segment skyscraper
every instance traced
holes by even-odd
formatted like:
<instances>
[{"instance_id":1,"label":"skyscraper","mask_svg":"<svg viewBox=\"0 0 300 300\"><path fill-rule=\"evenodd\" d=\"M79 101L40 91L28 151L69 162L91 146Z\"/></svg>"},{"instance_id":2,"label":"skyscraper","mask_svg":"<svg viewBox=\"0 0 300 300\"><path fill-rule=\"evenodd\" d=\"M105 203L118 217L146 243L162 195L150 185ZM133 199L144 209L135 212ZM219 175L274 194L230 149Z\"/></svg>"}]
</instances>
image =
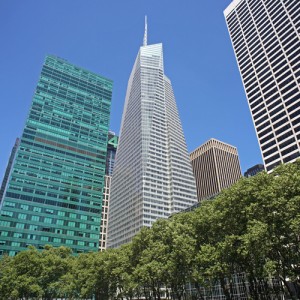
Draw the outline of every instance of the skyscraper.
<instances>
[{"instance_id":1,"label":"skyscraper","mask_svg":"<svg viewBox=\"0 0 300 300\"><path fill-rule=\"evenodd\" d=\"M110 196L111 180L113 172L114 167L115 159L118 143L118 137L113 132L109 132L108 135L107 152L106 161L105 182L103 195L102 210L100 233L99 249L102 251L106 250L107 246L107 237L108 219L108 215L110 200Z\"/></svg>"},{"instance_id":2,"label":"skyscraper","mask_svg":"<svg viewBox=\"0 0 300 300\"><path fill-rule=\"evenodd\" d=\"M224 13L249 104L266 170L271 171L278 163L293 162L300 154L300 75L300 8L298 0L234 0L227 8Z\"/></svg>"},{"instance_id":3,"label":"skyscraper","mask_svg":"<svg viewBox=\"0 0 300 300\"><path fill-rule=\"evenodd\" d=\"M31 245L41 248L46 244L57 246L64 245L69 247L76 253L98 250L99 240L99 232L106 160L107 142L112 89L112 81L73 65L62 59L52 56L47 56L34 94L31 107L16 155L3 201L0 218L0 255L7 251L11 256Z\"/></svg>"},{"instance_id":4,"label":"skyscraper","mask_svg":"<svg viewBox=\"0 0 300 300\"><path fill-rule=\"evenodd\" d=\"M19 138L17 138L13 147L11 153L7 166L2 183L0 191L0 210L1 208L1 204L2 200L7 184L11 170L14 160L16 152L20 142Z\"/></svg>"},{"instance_id":5,"label":"skyscraper","mask_svg":"<svg viewBox=\"0 0 300 300\"><path fill-rule=\"evenodd\" d=\"M250 177L254 176L260 172L264 171L265 169L264 170L264 165L260 164L258 164L248 169L247 170L244 174L244 177Z\"/></svg>"},{"instance_id":6,"label":"skyscraper","mask_svg":"<svg viewBox=\"0 0 300 300\"><path fill-rule=\"evenodd\" d=\"M193 151L190 155L194 174L196 181L198 200L208 199L217 195L224 189L229 187L241 178L241 171L237 149L237 148L215 139L211 139Z\"/></svg>"},{"instance_id":7,"label":"skyscraper","mask_svg":"<svg viewBox=\"0 0 300 300\"><path fill-rule=\"evenodd\" d=\"M162 44L147 45L147 24L146 26L143 46L141 46L137 56L129 79L123 114L118 148L112 181L109 215L108 240L109 247L117 247L130 241L137 232L144 226L149 226L159 218L167 218L171 213L183 210L197 202L195 183L183 133L170 80L164 74L163 52Z\"/></svg>"}]
</instances>

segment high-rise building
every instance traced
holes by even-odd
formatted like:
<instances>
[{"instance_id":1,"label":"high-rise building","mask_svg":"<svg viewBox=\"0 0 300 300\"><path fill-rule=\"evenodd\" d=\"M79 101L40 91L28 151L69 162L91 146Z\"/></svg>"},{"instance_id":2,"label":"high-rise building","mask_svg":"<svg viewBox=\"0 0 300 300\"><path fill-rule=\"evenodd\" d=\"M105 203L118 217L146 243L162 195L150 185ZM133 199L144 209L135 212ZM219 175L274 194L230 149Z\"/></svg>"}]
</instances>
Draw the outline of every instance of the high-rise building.
<instances>
[{"instance_id":1,"label":"high-rise building","mask_svg":"<svg viewBox=\"0 0 300 300\"><path fill-rule=\"evenodd\" d=\"M211 139L193 151L190 155L194 174L196 181L197 193L199 201L211 198L219 194L224 189L228 188L242 177L237 148L215 139Z\"/></svg>"},{"instance_id":2,"label":"high-rise building","mask_svg":"<svg viewBox=\"0 0 300 300\"><path fill-rule=\"evenodd\" d=\"M108 128L109 124L112 88L112 81L71 64L64 60L53 56L47 56L34 94L32 104L20 142L4 197L0 218L0 255L7 251L11 256L31 245L41 248L47 243L56 246L64 245L71 248L75 254L90 251L97 251L99 246L99 235L106 160Z\"/></svg>"},{"instance_id":3,"label":"high-rise building","mask_svg":"<svg viewBox=\"0 0 300 300\"><path fill-rule=\"evenodd\" d=\"M300 154L300 52L300 11L299 0L234 0L227 8L224 13L247 97L266 170L270 172L277 164L296 161Z\"/></svg>"},{"instance_id":4,"label":"high-rise building","mask_svg":"<svg viewBox=\"0 0 300 300\"><path fill-rule=\"evenodd\" d=\"M19 145L19 138L17 138L13 147L11 153L6 169L2 183L0 190L0 210L1 208L1 204L2 200L6 187L9 177L14 160L17 149Z\"/></svg>"},{"instance_id":5,"label":"high-rise building","mask_svg":"<svg viewBox=\"0 0 300 300\"><path fill-rule=\"evenodd\" d=\"M168 218L172 213L183 210L197 202L195 183L179 116L170 80L164 75L163 51L162 44L147 45L147 28L146 26L143 46L139 50L129 80L122 119L119 142L112 181L109 215L108 240L108 247L117 247L130 241L143 226L150 226L156 220L160 218Z\"/></svg>"},{"instance_id":6,"label":"high-rise building","mask_svg":"<svg viewBox=\"0 0 300 300\"><path fill-rule=\"evenodd\" d=\"M100 233L99 250L102 251L106 250L107 246L107 237L108 219L108 215L110 199L110 189L115 159L118 143L118 136L112 132L108 132L107 154L106 161L105 182L103 195L102 210L101 224L100 229Z\"/></svg>"},{"instance_id":7,"label":"high-rise building","mask_svg":"<svg viewBox=\"0 0 300 300\"><path fill-rule=\"evenodd\" d=\"M116 133L110 132L109 131L108 136L107 150L106 165L106 169L105 174L109 176L112 176L113 171L114 167L116 154L118 143L118 136L114 134Z\"/></svg>"},{"instance_id":8,"label":"high-rise building","mask_svg":"<svg viewBox=\"0 0 300 300\"><path fill-rule=\"evenodd\" d=\"M260 164L258 164L250 168L244 173L244 177L251 177L256 175L256 174L265 170L264 165Z\"/></svg>"}]
</instances>

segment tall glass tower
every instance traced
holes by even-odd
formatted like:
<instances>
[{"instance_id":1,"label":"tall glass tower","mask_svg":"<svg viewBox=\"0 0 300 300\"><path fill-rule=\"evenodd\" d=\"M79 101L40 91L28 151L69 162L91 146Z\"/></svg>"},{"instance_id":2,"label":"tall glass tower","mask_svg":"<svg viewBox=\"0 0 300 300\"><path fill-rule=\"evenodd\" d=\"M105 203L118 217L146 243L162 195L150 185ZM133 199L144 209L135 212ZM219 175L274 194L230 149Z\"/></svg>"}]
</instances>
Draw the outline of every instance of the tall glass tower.
<instances>
[{"instance_id":1,"label":"tall glass tower","mask_svg":"<svg viewBox=\"0 0 300 300\"><path fill-rule=\"evenodd\" d=\"M156 219L169 217L173 213L183 210L197 202L195 182L178 112L170 80L164 75L163 54L162 44L147 45L147 26L146 24L144 42L140 49L134 64L129 80L122 119L119 142L112 180L108 229L108 247L117 247L130 241L143 226L150 226Z\"/></svg>"},{"instance_id":2,"label":"tall glass tower","mask_svg":"<svg viewBox=\"0 0 300 300\"><path fill-rule=\"evenodd\" d=\"M234 0L224 11L225 17L246 93L255 128L266 170L270 172L280 163L293 162L300 156L300 55L300 9L299 0Z\"/></svg>"},{"instance_id":3,"label":"tall glass tower","mask_svg":"<svg viewBox=\"0 0 300 300\"><path fill-rule=\"evenodd\" d=\"M31 245L41 248L46 244L57 246L64 245L70 247L76 253L98 250L102 199L104 183L108 131L112 90L112 81L73 65L62 59L52 56L47 56L44 63L26 123L15 158L3 199L0 214L0 255L6 253L13 255Z\"/></svg>"}]
</instances>

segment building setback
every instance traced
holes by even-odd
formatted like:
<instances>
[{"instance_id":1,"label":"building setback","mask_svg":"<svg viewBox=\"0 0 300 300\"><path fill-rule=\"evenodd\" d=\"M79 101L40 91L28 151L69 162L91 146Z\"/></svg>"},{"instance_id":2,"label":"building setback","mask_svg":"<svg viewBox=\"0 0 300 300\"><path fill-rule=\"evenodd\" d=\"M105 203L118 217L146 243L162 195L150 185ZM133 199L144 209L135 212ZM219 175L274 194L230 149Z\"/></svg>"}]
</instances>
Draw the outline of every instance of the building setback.
<instances>
[{"instance_id":1,"label":"building setback","mask_svg":"<svg viewBox=\"0 0 300 300\"><path fill-rule=\"evenodd\" d=\"M277 164L296 161L300 154L300 78L300 11L299 0L234 0L227 8L224 13L247 97L262 155L266 169L269 173Z\"/></svg>"},{"instance_id":2,"label":"building setback","mask_svg":"<svg viewBox=\"0 0 300 300\"><path fill-rule=\"evenodd\" d=\"M6 169L2 183L0 191L0 208L1 210L1 205L3 196L5 191L10 174L13 164L15 157L16 152L20 142L19 138L17 138L11 152L10 156Z\"/></svg>"},{"instance_id":3,"label":"building setback","mask_svg":"<svg viewBox=\"0 0 300 300\"><path fill-rule=\"evenodd\" d=\"M74 254L98 250L102 200L104 184L108 130L112 90L112 81L71 64L64 60L53 56L47 56L34 94L32 103L3 200L0 218L0 254L6 253L13 255L31 245L41 248L46 244L57 246L63 245L71 248Z\"/></svg>"},{"instance_id":4,"label":"building setback","mask_svg":"<svg viewBox=\"0 0 300 300\"><path fill-rule=\"evenodd\" d=\"M106 162L105 181L103 197L102 208L102 214L100 231L100 235L99 250L102 251L106 250L107 246L107 237L108 219L108 215L110 199L110 193L111 181L115 160L118 143L118 137L112 132L108 133L107 153Z\"/></svg>"},{"instance_id":5,"label":"building setback","mask_svg":"<svg viewBox=\"0 0 300 300\"><path fill-rule=\"evenodd\" d=\"M198 199L199 201L211 198L217 195L224 189L229 187L241 178L241 171L237 149L237 148L230 145L214 139L211 139L199 147L190 154L191 161L196 182Z\"/></svg>"},{"instance_id":6,"label":"building setback","mask_svg":"<svg viewBox=\"0 0 300 300\"><path fill-rule=\"evenodd\" d=\"M183 210L197 202L195 183L180 120L170 80L164 75L163 52L162 44L147 45L147 31L145 30L144 44L140 49L137 56L129 79L122 119L119 143L112 181L109 215L108 242L108 247L117 247L128 242L145 226L150 227L158 218L167 218L173 213Z\"/></svg>"}]
</instances>

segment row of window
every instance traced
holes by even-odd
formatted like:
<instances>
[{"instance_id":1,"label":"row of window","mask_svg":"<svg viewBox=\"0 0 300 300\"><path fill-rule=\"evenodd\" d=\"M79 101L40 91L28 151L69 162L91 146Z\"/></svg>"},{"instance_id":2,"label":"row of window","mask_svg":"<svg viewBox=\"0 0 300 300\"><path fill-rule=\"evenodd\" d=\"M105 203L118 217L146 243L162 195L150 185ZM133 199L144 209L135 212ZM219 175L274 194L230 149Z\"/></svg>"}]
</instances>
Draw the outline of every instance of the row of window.
<instances>
[{"instance_id":1,"label":"row of window","mask_svg":"<svg viewBox=\"0 0 300 300\"><path fill-rule=\"evenodd\" d=\"M5 197L8 198L19 199L27 201L32 202L49 205L72 210L75 210L88 212L96 214L100 214L101 210L99 209L87 207L70 203L66 202L52 200L36 197L10 192L8 192L10 191L6 192ZM101 206L101 203L99 203L99 206Z\"/></svg>"},{"instance_id":2,"label":"row of window","mask_svg":"<svg viewBox=\"0 0 300 300\"><path fill-rule=\"evenodd\" d=\"M57 224L61 226L64 225L68 227L68 231L67 229L63 229L60 227L58 230L56 226L49 227L47 223L39 225L37 225L26 223L16 222L14 221L0 220L0 225L1 227L5 227L30 230L40 232L48 232L54 234L63 234L67 235L70 228L77 228L82 230L80 231L74 231L74 234L70 234L72 235L82 237L84 236L88 238L95 238L97 239L99 235L99 228L100 224L94 225L83 223L71 221L57 220L55 221L61 221L58 223L65 223L63 224ZM95 234L86 231L91 231L98 232Z\"/></svg>"},{"instance_id":3,"label":"row of window","mask_svg":"<svg viewBox=\"0 0 300 300\"><path fill-rule=\"evenodd\" d=\"M44 242L46 243L63 244L67 246L73 245L82 246L93 248L97 248L98 243L94 242L87 242L75 240L68 239L54 238L47 237L43 236L40 237L35 235L33 235L27 240L34 240ZM30 245L29 241L24 242L20 242L3 240L0 239L0 246L9 246L13 248L17 247L20 248L26 248ZM36 243L32 244L35 245L35 244Z\"/></svg>"}]
</instances>

